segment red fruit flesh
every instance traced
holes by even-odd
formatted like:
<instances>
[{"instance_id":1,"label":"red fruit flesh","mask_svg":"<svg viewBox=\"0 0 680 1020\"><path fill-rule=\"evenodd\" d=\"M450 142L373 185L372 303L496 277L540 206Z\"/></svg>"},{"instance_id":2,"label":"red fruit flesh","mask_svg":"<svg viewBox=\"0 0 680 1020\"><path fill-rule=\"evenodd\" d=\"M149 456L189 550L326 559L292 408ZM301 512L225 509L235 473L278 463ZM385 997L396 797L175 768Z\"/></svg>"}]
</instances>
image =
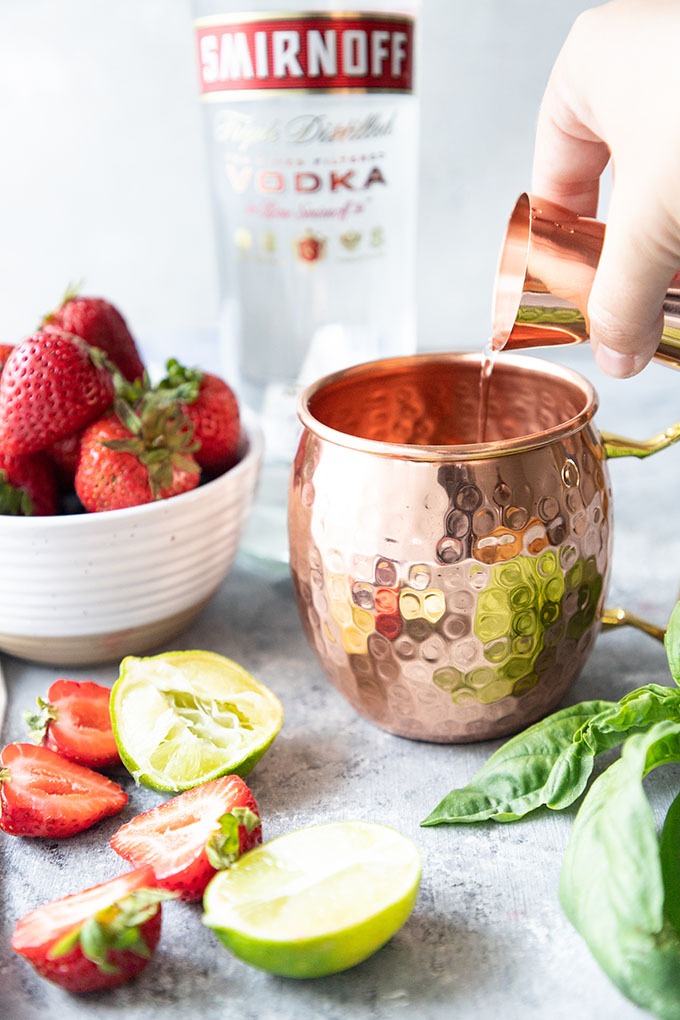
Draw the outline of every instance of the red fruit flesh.
<instances>
[{"instance_id":1,"label":"red fruit flesh","mask_svg":"<svg viewBox=\"0 0 680 1020\"><path fill-rule=\"evenodd\" d=\"M11 941L12 949L26 959L40 975L71 992L79 993L95 991L120 985L134 977L147 966L160 938L162 915L160 902L150 917L139 925L138 930L142 944L136 952L130 949L109 949L106 955L106 967L103 971L98 964L84 955L81 945L77 942L66 952L56 955L55 948L64 937L81 928L84 923L102 912L109 913L110 909L137 891L155 887L151 868L140 868L86 890L46 904L32 911L17 922Z\"/></svg>"},{"instance_id":2,"label":"red fruit flesh","mask_svg":"<svg viewBox=\"0 0 680 1020\"><path fill-rule=\"evenodd\" d=\"M70 761L48 748L26 743L11 743L0 752L0 829L9 834L33 837L64 838L75 834L120 811L127 802L127 794L119 785L86 767Z\"/></svg>"},{"instance_id":3,"label":"red fruit flesh","mask_svg":"<svg viewBox=\"0 0 680 1020\"><path fill-rule=\"evenodd\" d=\"M123 825L111 836L110 845L121 856L135 867L146 865L152 866L157 884L187 900L199 898L217 869L210 861L206 846L220 826L220 818L238 808L249 809L259 819L258 807L250 789L238 776L230 775L219 778L193 788L141 814ZM250 830L241 823L238 828L238 855L262 842L262 824L255 824Z\"/></svg>"},{"instance_id":4,"label":"red fruit flesh","mask_svg":"<svg viewBox=\"0 0 680 1020\"><path fill-rule=\"evenodd\" d=\"M78 681L59 679L50 686L46 700L49 706L50 719L47 725L43 745L74 761L94 769L108 767L118 764L120 760L111 724L109 711L110 689L90 681Z\"/></svg>"}]
</instances>

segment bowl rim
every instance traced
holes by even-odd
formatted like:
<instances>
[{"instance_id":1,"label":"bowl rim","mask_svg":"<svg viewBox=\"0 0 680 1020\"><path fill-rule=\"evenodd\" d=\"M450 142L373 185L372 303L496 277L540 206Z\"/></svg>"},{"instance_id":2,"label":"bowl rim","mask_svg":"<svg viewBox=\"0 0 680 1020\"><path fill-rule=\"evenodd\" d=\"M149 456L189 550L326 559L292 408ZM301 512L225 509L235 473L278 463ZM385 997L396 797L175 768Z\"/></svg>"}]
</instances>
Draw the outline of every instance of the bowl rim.
<instances>
[{"instance_id":1,"label":"bowl rim","mask_svg":"<svg viewBox=\"0 0 680 1020\"><path fill-rule=\"evenodd\" d=\"M242 475L246 475L261 462L264 450L264 434L258 417L248 408L240 407L241 425L240 446L244 451L242 457L235 465L216 477L189 491L153 502L125 508L102 511L25 517L20 516L0 515L0 533L20 529L27 532L39 529L69 529L83 526L84 521L93 522L87 528L122 526L152 514L157 514L160 507L167 513L169 507L177 505L186 506L191 502L206 498L206 493L239 480Z\"/></svg>"}]
</instances>

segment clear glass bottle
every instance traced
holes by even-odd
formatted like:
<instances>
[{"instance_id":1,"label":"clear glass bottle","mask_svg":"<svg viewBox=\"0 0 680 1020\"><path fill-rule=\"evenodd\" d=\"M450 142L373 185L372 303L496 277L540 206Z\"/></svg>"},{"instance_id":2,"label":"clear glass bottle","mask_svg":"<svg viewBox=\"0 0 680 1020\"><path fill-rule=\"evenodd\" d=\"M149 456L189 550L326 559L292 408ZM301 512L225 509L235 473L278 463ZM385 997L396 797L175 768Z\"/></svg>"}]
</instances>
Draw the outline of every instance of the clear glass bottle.
<instances>
[{"instance_id":1,"label":"clear glass bottle","mask_svg":"<svg viewBox=\"0 0 680 1020\"><path fill-rule=\"evenodd\" d=\"M349 13L324 0L285 14L270 0L232 4L213 0L193 0L200 94L204 107L218 253L220 300L220 351L223 370L243 401L261 417L267 450L258 498L241 552L271 564L288 565L287 498L290 469L299 431L296 413L297 396L302 386L336 369L386 355L410 353L416 346L414 279L418 144L418 112L414 84L414 43L417 1L363 0L359 13Z\"/></svg>"}]
</instances>

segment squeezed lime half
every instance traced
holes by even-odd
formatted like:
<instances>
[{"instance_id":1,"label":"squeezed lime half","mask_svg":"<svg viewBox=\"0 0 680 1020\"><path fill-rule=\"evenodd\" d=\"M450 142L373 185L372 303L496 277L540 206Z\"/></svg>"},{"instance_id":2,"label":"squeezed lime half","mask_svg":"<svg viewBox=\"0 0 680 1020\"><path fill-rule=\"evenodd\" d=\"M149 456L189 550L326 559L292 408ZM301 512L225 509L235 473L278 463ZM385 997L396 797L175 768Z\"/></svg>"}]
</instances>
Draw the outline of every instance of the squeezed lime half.
<instances>
[{"instance_id":1,"label":"squeezed lime half","mask_svg":"<svg viewBox=\"0 0 680 1020\"><path fill-rule=\"evenodd\" d=\"M275 974L298 978L319 977L345 970L367 959L387 942L406 922L416 901L421 875L420 855L413 841L387 826L359 821L326 823L294 831L247 852L228 869L215 874L204 894L204 921L234 955L249 964Z\"/></svg>"},{"instance_id":2,"label":"squeezed lime half","mask_svg":"<svg viewBox=\"0 0 680 1020\"><path fill-rule=\"evenodd\" d=\"M207 651L170 651L150 658L127 656L121 663L119 676L112 689L110 707L113 730L122 762L137 782L161 791L179 792L226 774L247 775L272 743L282 726L284 709L275 694L239 665L226 657Z\"/></svg>"}]
</instances>

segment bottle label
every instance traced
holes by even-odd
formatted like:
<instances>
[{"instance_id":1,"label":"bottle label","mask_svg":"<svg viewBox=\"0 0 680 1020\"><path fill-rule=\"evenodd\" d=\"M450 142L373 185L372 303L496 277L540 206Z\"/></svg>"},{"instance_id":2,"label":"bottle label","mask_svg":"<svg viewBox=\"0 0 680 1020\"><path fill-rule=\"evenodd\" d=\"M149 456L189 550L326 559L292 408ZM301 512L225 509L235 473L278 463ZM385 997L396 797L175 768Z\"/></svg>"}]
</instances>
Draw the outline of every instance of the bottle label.
<instances>
[{"instance_id":1,"label":"bottle label","mask_svg":"<svg viewBox=\"0 0 680 1020\"><path fill-rule=\"evenodd\" d=\"M225 15L199 19L195 22L200 88L202 99L231 97L250 98L266 93L371 92L409 93L413 91L413 57L414 19L404 15L314 13L310 14Z\"/></svg>"}]
</instances>

